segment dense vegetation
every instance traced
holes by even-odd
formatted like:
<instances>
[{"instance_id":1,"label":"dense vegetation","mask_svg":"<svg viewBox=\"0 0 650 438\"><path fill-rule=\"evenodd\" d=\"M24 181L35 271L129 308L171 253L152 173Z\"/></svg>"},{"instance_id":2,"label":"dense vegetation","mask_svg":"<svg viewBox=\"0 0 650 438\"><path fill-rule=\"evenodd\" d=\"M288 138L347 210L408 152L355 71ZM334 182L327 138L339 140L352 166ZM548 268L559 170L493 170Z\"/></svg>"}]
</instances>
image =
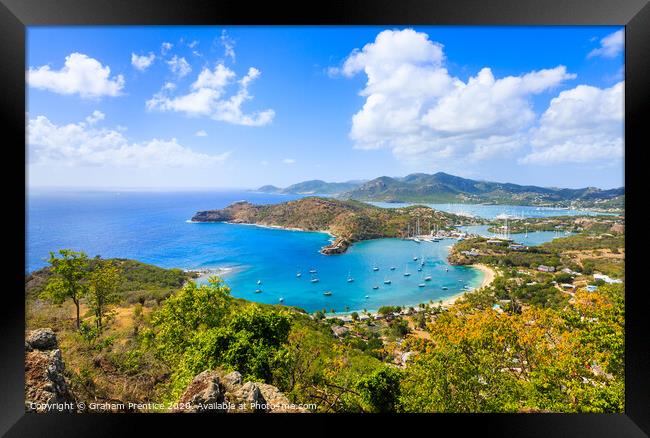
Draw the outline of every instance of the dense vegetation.
<instances>
[{"instance_id":1,"label":"dense vegetation","mask_svg":"<svg viewBox=\"0 0 650 438\"><path fill-rule=\"evenodd\" d=\"M617 250L624 247L624 235L593 235L581 234L579 235L569 236L562 239L554 239L539 246L545 250L552 251L583 250L589 250L600 249Z\"/></svg>"},{"instance_id":2,"label":"dense vegetation","mask_svg":"<svg viewBox=\"0 0 650 438\"><path fill-rule=\"evenodd\" d=\"M565 216L549 217L527 218L523 219L514 217L509 220L508 227L509 233L519 233L541 231L552 231L597 234L605 233L622 234L624 231L624 219L622 216L601 215L597 216ZM505 224L504 220L495 220L490 225L488 231L495 233L499 233L504 231Z\"/></svg>"},{"instance_id":3,"label":"dense vegetation","mask_svg":"<svg viewBox=\"0 0 650 438\"><path fill-rule=\"evenodd\" d=\"M175 401L195 375L206 369L238 370L247 379L274 384L294 402L314 404L318 412L508 412L527 411L588 412L622 412L624 396L624 285L599 285L597 291L587 292L581 287L569 294L557 285L578 281L580 277L562 272L546 273L525 268L532 260L509 258L514 266L496 263L500 274L490 286L467 294L450 308L423 303L414 310L390 306L381 309L382 320L357 314L352 323L310 315L294 308L257 304L233 298L226 284L214 277L209 284L198 286L176 270L160 270L133 261L88 259L82 253L62 252L51 260L51 267L27 278L27 285L39 278L38 286L27 287L27 328L50 326L57 332L72 389L81 400L139 401ZM165 299L134 300L131 295L164 287L175 290ZM70 285L62 280L72 271L77 283L74 287L81 312L79 328ZM549 256L544 248L525 257ZM68 259L68 269L57 269Z\"/></svg>"},{"instance_id":4,"label":"dense vegetation","mask_svg":"<svg viewBox=\"0 0 650 438\"><path fill-rule=\"evenodd\" d=\"M622 412L624 400L624 311L622 286L602 287L598 293L578 292L567 305L557 310L530 306L518 311L502 313L490 310L476 310L469 299L442 314L429 326L430 340L408 340L419 354L406 368L401 388L402 409L406 411L479 412L545 411L558 412Z\"/></svg>"},{"instance_id":5,"label":"dense vegetation","mask_svg":"<svg viewBox=\"0 0 650 438\"><path fill-rule=\"evenodd\" d=\"M188 281L195 278L195 274L185 272L180 269L166 269L134 260L117 258L104 260L99 257L87 259L86 271L91 272L104 261L108 261L114 264L120 271L118 293L131 303L139 302L143 305L146 300L154 300L161 301ZM52 267L48 266L33 272L26 277L26 294L31 297L37 297L43 290L52 275Z\"/></svg>"},{"instance_id":6,"label":"dense vegetation","mask_svg":"<svg viewBox=\"0 0 650 438\"><path fill-rule=\"evenodd\" d=\"M522 266L531 268L535 268L540 265L544 265L556 267L560 265L560 256L558 252L546 249L541 246L537 247L530 247L525 250L517 250L509 248L509 243L505 241L500 243L492 242L488 243L489 239L481 237L464 240L455 245L449 257L450 261L460 264L482 263L505 267L510 266ZM476 250L479 255L475 256L468 256L463 254L463 251L471 251L472 249Z\"/></svg>"}]
</instances>

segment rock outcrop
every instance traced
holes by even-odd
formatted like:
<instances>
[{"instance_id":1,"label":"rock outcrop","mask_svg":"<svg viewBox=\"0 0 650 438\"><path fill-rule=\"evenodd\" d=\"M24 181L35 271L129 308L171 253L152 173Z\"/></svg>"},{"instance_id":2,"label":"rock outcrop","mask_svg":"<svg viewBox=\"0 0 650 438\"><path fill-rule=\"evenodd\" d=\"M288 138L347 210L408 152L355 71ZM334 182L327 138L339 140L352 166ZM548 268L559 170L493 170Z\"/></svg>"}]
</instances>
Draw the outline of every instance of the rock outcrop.
<instances>
[{"instance_id":1,"label":"rock outcrop","mask_svg":"<svg viewBox=\"0 0 650 438\"><path fill-rule=\"evenodd\" d=\"M299 413L310 412L306 409L292 404L285 395L272 385L253 382L243 382L241 374L237 372L227 374L219 370L212 371L206 370L196 376L183 393L175 410L177 412L209 412L232 413L250 412L265 413Z\"/></svg>"},{"instance_id":2,"label":"rock outcrop","mask_svg":"<svg viewBox=\"0 0 650 438\"><path fill-rule=\"evenodd\" d=\"M341 254L347 251L347 250L351 244L349 240L341 238L336 238L332 243L328 245L323 247L320 251L322 254L326 255Z\"/></svg>"},{"instance_id":3,"label":"rock outcrop","mask_svg":"<svg viewBox=\"0 0 650 438\"><path fill-rule=\"evenodd\" d=\"M54 332L48 328L34 330L26 334L25 343L25 407L28 412L48 412L52 411L63 412L76 412L76 401L69 389L63 375L65 368Z\"/></svg>"},{"instance_id":4,"label":"rock outcrop","mask_svg":"<svg viewBox=\"0 0 650 438\"><path fill-rule=\"evenodd\" d=\"M58 348L58 344L56 336L52 329L48 328L44 328L42 329L37 329L30 332L26 335L26 348L28 351L37 350L54 350Z\"/></svg>"}]
</instances>

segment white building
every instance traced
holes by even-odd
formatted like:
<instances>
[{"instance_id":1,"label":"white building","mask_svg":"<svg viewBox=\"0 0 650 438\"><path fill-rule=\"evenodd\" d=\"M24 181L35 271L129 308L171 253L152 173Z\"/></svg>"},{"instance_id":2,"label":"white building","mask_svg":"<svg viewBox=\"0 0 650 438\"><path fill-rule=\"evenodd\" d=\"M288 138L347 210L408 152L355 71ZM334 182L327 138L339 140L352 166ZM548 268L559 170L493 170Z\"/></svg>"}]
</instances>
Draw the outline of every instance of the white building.
<instances>
[{"instance_id":1,"label":"white building","mask_svg":"<svg viewBox=\"0 0 650 438\"><path fill-rule=\"evenodd\" d=\"M607 283L609 284L613 284L622 283L622 280L618 279L613 279L610 277L606 275L602 274L593 274L594 281L595 280L602 280Z\"/></svg>"}]
</instances>

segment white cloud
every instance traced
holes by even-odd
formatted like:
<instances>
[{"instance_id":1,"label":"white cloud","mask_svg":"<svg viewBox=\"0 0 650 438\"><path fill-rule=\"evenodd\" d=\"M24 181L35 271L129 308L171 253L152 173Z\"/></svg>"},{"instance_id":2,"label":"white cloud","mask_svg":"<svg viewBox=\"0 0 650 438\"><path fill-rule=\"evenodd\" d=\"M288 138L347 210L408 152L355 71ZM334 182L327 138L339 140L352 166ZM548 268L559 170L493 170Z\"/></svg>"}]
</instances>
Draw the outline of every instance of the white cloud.
<instances>
[{"instance_id":1,"label":"white cloud","mask_svg":"<svg viewBox=\"0 0 650 438\"><path fill-rule=\"evenodd\" d=\"M92 114L85 119L86 121L89 125L93 125L102 120L105 118L105 114L100 111L96 110L94 110Z\"/></svg>"},{"instance_id":2,"label":"white cloud","mask_svg":"<svg viewBox=\"0 0 650 438\"><path fill-rule=\"evenodd\" d=\"M625 37L623 28L605 37L600 40L600 47L592 50L587 56L589 58L599 56L609 58L617 57L616 56L623 51L624 47L624 39Z\"/></svg>"},{"instance_id":3,"label":"white cloud","mask_svg":"<svg viewBox=\"0 0 650 438\"><path fill-rule=\"evenodd\" d=\"M236 55L234 49L235 45L235 41L230 37L225 29L222 32L220 39L221 42L224 47L224 56L231 58L232 61L235 62Z\"/></svg>"},{"instance_id":4,"label":"white cloud","mask_svg":"<svg viewBox=\"0 0 650 438\"><path fill-rule=\"evenodd\" d=\"M204 130L200 130L195 133L195 136L200 137L206 137L208 135L206 131Z\"/></svg>"},{"instance_id":5,"label":"white cloud","mask_svg":"<svg viewBox=\"0 0 650 438\"><path fill-rule=\"evenodd\" d=\"M561 92L556 98L552 99L548 108L541 117L539 126L531 131L532 152L523 158L520 162L537 164L580 163L599 161L603 162L618 163L624 152L624 82L620 82L609 88L603 89L591 86L580 85L572 89Z\"/></svg>"},{"instance_id":6,"label":"white cloud","mask_svg":"<svg viewBox=\"0 0 650 438\"><path fill-rule=\"evenodd\" d=\"M164 55L168 53L173 47L173 44L169 42L163 42L161 45L161 53Z\"/></svg>"},{"instance_id":7,"label":"white cloud","mask_svg":"<svg viewBox=\"0 0 650 438\"><path fill-rule=\"evenodd\" d=\"M175 54L172 59L166 62L168 63L171 72L175 74L180 78L184 77L192 71L191 67L184 57L179 57Z\"/></svg>"},{"instance_id":8,"label":"white cloud","mask_svg":"<svg viewBox=\"0 0 650 438\"><path fill-rule=\"evenodd\" d=\"M131 58L131 64L137 69L141 71L145 71L152 64L155 59L155 55L151 52L147 55L137 55L134 53L132 53Z\"/></svg>"},{"instance_id":9,"label":"white cloud","mask_svg":"<svg viewBox=\"0 0 650 438\"><path fill-rule=\"evenodd\" d=\"M193 48L198 45L199 41L195 40L188 44L188 45L189 48Z\"/></svg>"},{"instance_id":10,"label":"white cloud","mask_svg":"<svg viewBox=\"0 0 650 438\"><path fill-rule=\"evenodd\" d=\"M87 167L91 166L108 167L155 168L208 167L220 164L228 158L228 152L217 155L199 153L179 144L175 138L168 140L154 138L140 143L129 142L123 134L113 129L101 129L88 126L83 122L64 125L56 125L44 116L38 116L34 119L29 119L27 128L29 155L31 164L48 166L56 164L74 167Z\"/></svg>"},{"instance_id":11,"label":"white cloud","mask_svg":"<svg viewBox=\"0 0 650 438\"><path fill-rule=\"evenodd\" d=\"M429 40L428 34L406 30L385 30L378 34L374 42L367 44L360 50L354 50L345 61L339 72L349 77L362 72L368 77L365 87L359 94L367 99L363 106L353 117L350 135L357 148L366 149L389 148L398 159L422 163L422 159L430 164L440 160L460 156L478 159L512 152L523 146L526 132L536 120L530 100L530 96L549 90L576 75L567 72L564 66L530 72L522 75L495 78L490 68L484 68L466 82L450 75L444 65L445 57L442 44Z\"/></svg>"},{"instance_id":12,"label":"white cloud","mask_svg":"<svg viewBox=\"0 0 650 438\"><path fill-rule=\"evenodd\" d=\"M217 120L239 125L254 126L261 126L270 123L276 113L271 109L255 112L251 114L244 113L242 109L243 103L253 98L248 89L251 83L262 74L258 69L251 67L246 75L237 82L235 72L219 63L212 71L204 67L190 87L191 91L187 94L173 97L165 88L146 102L147 109L152 110L181 112L191 116L205 116ZM226 98L226 88L238 84L237 91Z\"/></svg>"},{"instance_id":13,"label":"white cloud","mask_svg":"<svg viewBox=\"0 0 650 438\"><path fill-rule=\"evenodd\" d=\"M198 76L196 81L192 84L191 88L195 90L206 88L217 90L220 94L236 75L233 71L229 69L222 64L218 64L213 71L206 68L202 70Z\"/></svg>"},{"instance_id":14,"label":"white cloud","mask_svg":"<svg viewBox=\"0 0 650 438\"><path fill-rule=\"evenodd\" d=\"M296 162L296 160L291 158L286 158L281 161L285 164L295 164Z\"/></svg>"},{"instance_id":15,"label":"white cloud","mask_svg":"<svg viewBox=\"0 0 650 438\"><path fill-rule=\"evenodd\" d=\"M110 66L103 66L99 61L84 54L74 52L67 56L63 67L59 70L53 70L47 65L36 68L29 68L27 75L27 82L31 87L48 90L63 95L79 94L82 98L98 98L104 96L118 96L125 85L124 77L120 75L110 78Z\"/></svg>"}]
</instances>

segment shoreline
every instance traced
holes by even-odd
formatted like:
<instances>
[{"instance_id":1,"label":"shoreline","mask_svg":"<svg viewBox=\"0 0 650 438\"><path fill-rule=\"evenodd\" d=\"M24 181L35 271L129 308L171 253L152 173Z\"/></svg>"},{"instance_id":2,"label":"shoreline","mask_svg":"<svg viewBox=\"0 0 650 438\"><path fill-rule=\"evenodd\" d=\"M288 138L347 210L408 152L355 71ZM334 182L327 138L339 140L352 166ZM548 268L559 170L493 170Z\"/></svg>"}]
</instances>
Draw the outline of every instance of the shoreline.
<instances>
[{"instance_id":1,"label":"shoreline","mask_svg":"<svg viewBox=\"0 0 650 438\"><path fill-rule=\"evenodd\" d=\"M326 230L308 230L297 228L291 227L287 227L276 225L269 225L252 223L248 223L227 221L223 221L222 223L233 225L239 225L252 226L261 228L289 231L326 234L332 238L336 238L336 236L330 232ZM194 221L191 223L218 223L216 222L200 222Z\"/></svg>"},{"instance_id":2,"label":"shoreline","mask_svg":"<svg viewBox=\"0 0 650 438\"><path fill-rule=\"evenodd\" d=\"M447 308L451 306L466 293L483 288L490 285L495 279L497 274L494 269L484 264L473 264L468 266L477 269L483 273L483 278L479 286L469 291L462 291L454 295L442 299L442 307ZM354 312L361 314L362 310L353 310L346 312L338 312L332 315L326 314L325 318L328 319L336 318L344 316L349 316ZM403 305L406 307L414 307L416 314L419 310L418 304L412 305ZM368 312L369 317L374 317L378 315L377 311ZM425 303L427 307L434 307L438 305L436 304ZM306 312L310 314L314 312Z\"/></svg>"},{"instance_id":3,"label":"shoreline","mask_svg":"<svg viewBox=\"0 0 650 438\"><path fill-rule=\"evenodd\" d=\"M478 286L473 288L468 291L464 290L440 300L442 307L446 308L452 305L467 292L469 292L483 288L492 283L496 277L496 273L494 269L484 264L479 263L466 266L479 270L483 275L481 282ZM330 236L336 238L332 233L322 230L313 231L276 225L268 225L252 223L243 223L228 221L224 221L220 223L235 225L243 225L271 229L277 229L285 231L314 232L325 234ZM242 267L223 267L219 268L208 268L203 270L205 272L200 272L201 270L192 270L197 271L200 275L195 280L202 280L212 275L224 275L233 274L241 270ZM359 310L351 310L347 312L338 312L330 316L326 315L327 319L350 315L355 312L359 313L363 311ZM386 239L388 237L380 237L356 242L361 243L367 241ZM367 312L371 316L376 316L378 312ZM414 305L403 305L409 307L414 307L422 303L418 303ZM434 305L428 303L424 303L429 307ZM454 246L453 244L446 247L450 249ZM196 222L192 221L194 223L207 223L200 221Z\"/></svg>"},{"instance_id":4,"label":"shoreline","mask_svg":"<svg viewBox=\"0 0 650 438\"><path fill-rule=\"evenodd\" d=\"M477 263L479 264L466 265L476 269L483 273L483 278L480 285L472 290L478 290L490 285L496 277L496 271L492 268L484 264ZM442 300L442 307L448 307L454 304L458 299L464 295L468 291L464 291L460 293L447 298Z\"/></svg>"}]
</instances>

